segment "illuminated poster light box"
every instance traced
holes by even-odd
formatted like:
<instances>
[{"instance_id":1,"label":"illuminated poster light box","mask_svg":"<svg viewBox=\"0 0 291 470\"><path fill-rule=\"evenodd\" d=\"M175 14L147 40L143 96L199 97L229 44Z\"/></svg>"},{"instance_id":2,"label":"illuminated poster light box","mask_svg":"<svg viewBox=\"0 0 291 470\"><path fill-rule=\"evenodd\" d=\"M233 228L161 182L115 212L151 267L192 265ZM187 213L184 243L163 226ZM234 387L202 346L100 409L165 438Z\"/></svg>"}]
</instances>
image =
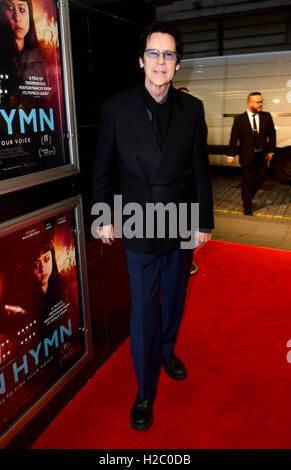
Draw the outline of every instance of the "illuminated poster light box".
<instances>
[{"instance_id":1,"label":"illuminated poster light box","mask_svg":"<svg viewBox=\"0 0 291 470\"><path fill-rule=\"evenodd\" d=\"M16 4L8 1L0 2L0 194L6 193L68 176L79 172L79 165L72 65L69 20L69 1L41 0L28 0L23 3L21 12L23 20L21 28L14 28Z\"/></svg>"},{"instance_id":2,"label":"illuminated poster light box","mask_svg":"<svg viewBox=\"0 0 291 470\"><path fill-rule=\"evenodd\" d=\"M0 447L5 447L14 436L67 384L92 356L92 346L88 307L88 300L84 237L84 230L82 220L81 197L77 196L9 221L0 225L0 360Z\"/></svg>"}]
</instances>

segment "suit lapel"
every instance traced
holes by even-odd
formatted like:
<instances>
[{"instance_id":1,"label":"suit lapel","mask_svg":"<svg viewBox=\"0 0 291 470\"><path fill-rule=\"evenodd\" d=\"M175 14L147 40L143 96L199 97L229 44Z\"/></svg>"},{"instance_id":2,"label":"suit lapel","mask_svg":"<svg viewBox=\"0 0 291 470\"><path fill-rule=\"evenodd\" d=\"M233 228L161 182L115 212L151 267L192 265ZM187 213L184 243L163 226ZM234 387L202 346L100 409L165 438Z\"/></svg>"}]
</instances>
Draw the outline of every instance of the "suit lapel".
<instances>
[{"instance_id":1,"label":"suit lapel","mask_svg":"<svg viewBox=\"0 0 291 470\"><path fill-rule=\"evenodd\" d=\"M178 105L175 92L174 90L173 104L172 115L168 132L163 148L161 154L161 158L165 155L167 147L171 146L171 142L174 137L175 137L175 133L174 131L176 122L178 107Z\"/></svg>"},{"instance_id":2,"label":"suit lapel","mask_svg":"<svg viewBox=\"0 0 291 470\"><path fill-rule=\"evenodd\" d=\"M150 181L152 182L156 176L162 161L166 158L168 151L175 143L177 135L176 128L179 121L178 117L179 113L183 107L182 103L179 99L178 93L174 89L173 111L168 133L162 150L161 151L154 135L152 125L145 106L139 91L139 85L133 88L131 98L131 105L128 106L127 111L127 120L135 137L137 157L141 153L149 162L152 169L152 174Z\"/></svg>"},{"instance_id":3,"label":"suit lapel","mask_svg":"<svg viewBox=\"0 0 291 470\"><path fill-rule=\"evenodd\" d=\"M131 102L131 105L129 105L127 111L128 121L130 124L132 132L135 136L135 140L137 145L137 153L139 153L138 149L142 148L142 152L144 156L149 159L156 164L160 157L161 152L157 142L155 138L150 120L145 106L142 100L139 90L138 84L133 90Z\"/></svg>"},{"instance_id":4,"label":"suit lapel","mask_svg":"<svg viewBox=\"0 0 291 470\"><path fill-rule=\"evenodd\" d=\"M179 122L178 116L183 106L179 99L179 97L175 89L174 90L173 105L173 109L172 116L167 136L162 150L159 157L155 172L153 175L152 182L156 176L163 161L168 156L169 150L174 146L177 139L177 135L180 135L177 132L177 125Z\"/></svg>"},{"instance_id":5,"label":"suit lapel","mask_svg":"<svg viewBox=\"0 0 291 470\"><path fill-rule=\"evenodd\" d=\"M243 112L243 118L245 122L245 124L249 130L252 135L253 135L253 129L248 115L247 110L244 114Z\"/></svg>"},{"instance_id":6,"label":"suit lapel","mask_svg":"<svg viewBox=\"0 0 291 470\"><path fill-rule=\"evenodd\" d=\"M264 118L263 113L259 113L259 134L261 134L263 130L264 122Z\"/></svg>"},{"instance_id":7,"label":"suit lapel","mask_svg":"<svg viewBox=\"0 0 291 470\"><path fill-rule=\"evenodd\" d=\"M260 135L263 129L264 123L264 117L263 113L259 113L259 133ZM253 134L253 129L249 119L248 114L246 111L244 114L243 112L243 117L245 120L246 126L247 124L249 128L252 134Z\"/></svg>"}]
</instances>

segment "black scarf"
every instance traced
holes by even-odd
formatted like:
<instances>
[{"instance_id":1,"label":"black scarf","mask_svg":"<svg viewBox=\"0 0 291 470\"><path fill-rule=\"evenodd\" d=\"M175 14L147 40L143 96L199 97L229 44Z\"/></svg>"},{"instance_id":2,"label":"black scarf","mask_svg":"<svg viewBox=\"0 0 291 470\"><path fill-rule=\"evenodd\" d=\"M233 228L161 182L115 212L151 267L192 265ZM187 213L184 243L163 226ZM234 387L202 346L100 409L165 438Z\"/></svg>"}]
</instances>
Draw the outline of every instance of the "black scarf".
<instances>
[{"instance_id":1,"label":"black scarf","mask_svg":"<svg viewBox=\"0 0 291 470\"><path fill-rule=\"evenodd\" d=\"M173 104L173 89L171 85L168 92L167 98L162 104L158 103L150 94L147 90L143 82L140 82L140 89L142 98L146 107L150 112L152 116L152 125L154 134L160 148L162 150L167 136L172 116Z\"/></svg>"}]
</instances>

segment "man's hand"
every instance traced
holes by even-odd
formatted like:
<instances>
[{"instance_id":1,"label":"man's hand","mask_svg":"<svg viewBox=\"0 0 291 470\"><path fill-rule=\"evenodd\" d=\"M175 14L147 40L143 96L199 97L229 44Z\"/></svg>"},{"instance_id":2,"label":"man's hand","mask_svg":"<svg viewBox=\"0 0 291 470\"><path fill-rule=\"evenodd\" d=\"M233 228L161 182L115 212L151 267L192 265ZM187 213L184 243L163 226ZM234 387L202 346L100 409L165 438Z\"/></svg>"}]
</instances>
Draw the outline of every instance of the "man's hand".
<instances>
[{"instance_id":1,"label":"man's hand","mask_svg":"<svg viewBox=\"0 0 291 470\"><path fill-rule=\"evenodd\" d=\"M267 153L265 159L268 161L266 162L271 162L271 161L273 157L273 153Z\"/></svg>"},{"instance_id":2,"label":"man's hand","mask_svg":"<svg viewBox=\"0 0 291 470\"><path fill-rule=\"evenodd\" d=\"M230 156L227 156L227 164L228 166L232 166L234 162L234 157Z\"/></svg>"},{"instance_id":3,"label":"man's hand","mask_svg":"<svg viewBox=\"0 0 291 470\"><path fill-rule=\"evenodd\" d=\"M98 233L98 235L102 243L105 244L112 245L112 243L114 240L114 231L113 226L111 223L110 225L102 226L98 227L97 231Z\"/></svg>"},{"instance_id":4,"label":"man's hand","mask_svg":"<svg viewBox=\"0 0 291 470\"><path fill-rule=\"evenodd\" d=\"M196 231L195 234L195 243L196 247L200 247L206 244L212 237L212 233L207 233Z\"/></svg>"}]
</instances>

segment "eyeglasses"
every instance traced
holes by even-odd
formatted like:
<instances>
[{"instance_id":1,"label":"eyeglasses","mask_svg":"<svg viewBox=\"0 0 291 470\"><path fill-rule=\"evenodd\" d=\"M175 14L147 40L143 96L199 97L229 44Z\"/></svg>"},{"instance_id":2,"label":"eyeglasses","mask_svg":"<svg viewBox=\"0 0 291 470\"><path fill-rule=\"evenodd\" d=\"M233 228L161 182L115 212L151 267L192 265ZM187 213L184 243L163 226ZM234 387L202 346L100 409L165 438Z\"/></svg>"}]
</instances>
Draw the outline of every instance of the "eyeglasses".
<instances>
[{"instance_id":1,"label":"eyeglasses","mask_svg":"<svg viewBox=\"0 0 291 470\"><path fill-rule=\"evenodd\" d=\"M151 59L155 59L159 58L160 54L162 54L165 60L177 60L178 55L176 52L170 51L166 51L162 52L156 49L146 49L145 52L146 56Z\"/></svg>"}]
</instances>

